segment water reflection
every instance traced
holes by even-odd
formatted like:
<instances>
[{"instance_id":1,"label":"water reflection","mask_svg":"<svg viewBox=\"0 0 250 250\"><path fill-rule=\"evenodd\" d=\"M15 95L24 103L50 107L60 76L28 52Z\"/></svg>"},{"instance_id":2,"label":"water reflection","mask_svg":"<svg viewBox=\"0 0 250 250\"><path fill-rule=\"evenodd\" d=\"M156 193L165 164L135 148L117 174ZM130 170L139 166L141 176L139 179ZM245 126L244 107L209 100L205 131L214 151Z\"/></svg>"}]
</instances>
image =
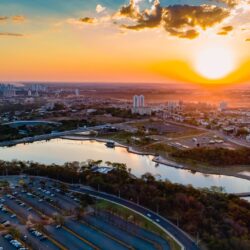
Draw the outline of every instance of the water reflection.
<instances>
[{"instance_id":1,"label":"water reflection","mask_svg":"<svg viewBox=\"0 0 250 250\"><path fill-rule=\"evenodd\" d=\"M20 144L13 147L0 148L0 159L9 161L14 159L39 162L47 164L53 163L60 164L64 164L65 162L76 161L82 162L89 159L115 162L126 163L129 169L131 168L133 175L140 176L147 172L149 172L156 176L161 176L162 179L167 179L172 182L184 184L190 184L196 187L203 187L220 186L224 187L227 192L250 192L250 181L234 177L220 175L210 175L181 169L177 169L160 164L156 168L156 164L152 160L153 156L143 156L127 152L126 148L117 147L113 149L107 148L104 143L93 141L78 141L59 139L52 139L54 140L37 142L30 144Z\"/></svg>"}]
</instances>

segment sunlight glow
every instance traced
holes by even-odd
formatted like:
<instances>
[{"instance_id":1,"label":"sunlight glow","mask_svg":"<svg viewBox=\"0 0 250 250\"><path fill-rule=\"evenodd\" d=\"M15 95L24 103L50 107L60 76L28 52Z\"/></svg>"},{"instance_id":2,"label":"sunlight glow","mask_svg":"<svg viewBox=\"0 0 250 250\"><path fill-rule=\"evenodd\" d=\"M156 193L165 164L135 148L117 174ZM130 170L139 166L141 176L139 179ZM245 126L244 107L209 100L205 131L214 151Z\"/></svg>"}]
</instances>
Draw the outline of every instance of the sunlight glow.
<instances>
[{"instance_id":1,"label":"sunlight glow","mask_svg":"<svg viewBox=\"0 0 250 250\"><path fill-rule=\"evenodd\" d=\"M206 47L200 50L198 54L197 55L195 62L195 68L198 73L204 77L210 79L219 79L225 77L232 72L235 68L235 60L232 49L228 47L224 46L213 46L209 47Z\"/></svg>"}]
</instances>

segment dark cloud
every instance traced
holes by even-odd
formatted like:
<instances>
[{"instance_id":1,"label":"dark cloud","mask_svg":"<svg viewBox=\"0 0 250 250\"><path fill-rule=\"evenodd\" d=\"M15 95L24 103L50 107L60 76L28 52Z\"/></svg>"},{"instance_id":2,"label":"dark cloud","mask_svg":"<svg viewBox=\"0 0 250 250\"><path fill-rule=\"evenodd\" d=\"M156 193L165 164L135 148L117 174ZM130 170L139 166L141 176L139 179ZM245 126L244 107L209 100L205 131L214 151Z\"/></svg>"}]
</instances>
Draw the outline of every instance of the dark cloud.
<instances>
[{"instance_id":1,"label":"dark cloud","mask_svg":"<svg viewBox=\"0 0 250 250\"><path fill-rule=\"evenodd\" d=\"M90 24L94 23L95 19L90 17L83 17L85 18L80 18L79 21L85 23L90 23Z\"/></svg>"},{"instance_id":2,"label":"dark cloud","mask_svg":"<svg viewBox=\"0 0 250 250\"><path fill-rule=\"evenodd\" d=\"M205 30L206 28L211 27L220 22L224 19L229 16L230 12L224 8L211 5L192 6L186 5L176 5L165 7L161 7L160 2L156 0L151 10L145 10L139 14L137 14L136 23L137 24L131 25L122 25L122 27L127 29L134 30L139 30L147 28L154 28L162 25L169 34L183 38L187 38L192 39L197 37L200 33L195 29L199 27ZM127 7L130 11L132 3L132 1ZM121 9L125 9L124 5Z\"/></svg>"},{"instance_id":3,"label":"dark cloud","mask_svg":"<svg viewBox=\"0 0 250 250\"><path fill-rule=\"evenodd\" d=\"M220 31L216 34L221 35L226 35L233 30L233 26L224 26L226 27L222 27L221 31Z\"/></svg>"},{"instance_id":4,"label":"dark cloud","mask_svg":"<svg viewBox=\"0 0 250 250\"><path fill-rule=\"evenodd\" d=\"M120 10L119 11L118 15L127 17L132 18L136 18L134 19L140 18L140 15L138 7L136 5L134 0L130 0L130 3L127 5L122 6Z\"/></svg>"},{"instance_id":5,"label":"dark cloud","mask_svg":"<svg viewBox=\"0 0 250 250\"><path fill-rule=\"evenodd\" d=\"M185 31L177 31L176 29L172 29L171 31L171 29L168 31L171 35L176 36L180 38L193 39L197 38L199 36L199 32L194 29L192 29Z\"/></svg>"},{"instance_id":6,"label":"dark cloud","mask_svg":"<svg viewBox=\"0 0 250 250\"><path fill-rule=\"evenodd\" d=\"M199 6L181 5L175 5L162 7L159 0L155 0L151 8L140 11L138 6L134 0L130 0L129 4L121 7L114 17L125 17L133 20L133 24L131 24L114 22L114 24L120 25L122 28L136 31L148 28L155 28L162 27L171 35L183 38L193 39L199 36L199 30L201 29L205 30L209 27L212 27L217 24L221 23L224 19L230 15L231 7L237 4L239 0L217 0L217 2L223 3L229 7L224 7L204 4ZM229 26L224 28L217 34L221 35L225 35L233 29ZM83 22L93 23L94 19L86 17L80 20Z\"/></svg>"},{"instance_id":7,"label":"dark cloud","mask_svg":"<svg viewBox=\"0 0 250 250\"><path fill-rule=\"evenodd\" d=\"M153 28L158 27L161 23L162 19L162 15L163 9L161 6L159 1L155 1L153 6L151 10L145 10L140 14L138 14L137 23L136 25L124 25L122 26L128 29L138 30L146 28Z\"/></svg>"},{"instance_id":8,"label":"dark cloud","mask_svg":"<svg viewBox=\"0 0 250 250\"><path fill-rule=\"evenodd\" d=\"M174 5L176 6L171 6L165 9L165 13L163 15L163 19L165 23L165 27L170 27L180 29L178 28L182 28L186 26L193 27L198 26L202 28L203 29L214 26L215 24L219 23L228 16L229 16L229 12L225 9L219 7L206 5L197 6L181 5Z\"/></svg>"},{"instance_id":9,"label":"dark cloud","mask_svg":"<svg viewBox=\"0 0 250 250\"><path fill-rule=\"evenodd\" d=\"M23 37L24 35L19 33L15 33L5 32L0 32L0 37L5 37L3 36L8 37Z\"/></svg>"}]
</instances>

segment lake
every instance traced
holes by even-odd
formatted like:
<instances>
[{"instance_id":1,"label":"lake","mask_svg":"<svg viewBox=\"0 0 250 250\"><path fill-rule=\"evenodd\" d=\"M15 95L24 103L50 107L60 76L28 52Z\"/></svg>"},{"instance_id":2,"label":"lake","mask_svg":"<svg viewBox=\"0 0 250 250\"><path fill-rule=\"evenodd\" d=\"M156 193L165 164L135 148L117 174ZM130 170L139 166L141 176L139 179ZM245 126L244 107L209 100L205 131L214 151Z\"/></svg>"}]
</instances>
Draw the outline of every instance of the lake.
<instances>
[{"instance_id":1,"label":"lake","mask_svg":"<svg viewBox=\"0 0 250 250\"><path fill-rule=\"evenodd\" d=\"M167 179L172 182L186 185L190 184L195 187L200 188L215 186L219 186L224 187L226 192L233 193L250 192L250 181L240 178L222 175L216 175L197 173L192 173L191 171L183 169L178 169L161 164L158 167L152 160L154 156L145 156L132 153L129 153L126 148L119 147L113 148L107 148L104 143L95 141L81 140L54 139L49 141L40 141L28 144L21 144L11 147L6 147L0 148L0 160L10 161L14 159L18 160L39 162L46 164L56 163L57 164L63 164L67 162L77 161L82 162L89 159L115 162L126 163L127 167L131 169L133 174L138 177L145 173L149 172L155 176L162 179Z\"/></svg>"}]
</instances>

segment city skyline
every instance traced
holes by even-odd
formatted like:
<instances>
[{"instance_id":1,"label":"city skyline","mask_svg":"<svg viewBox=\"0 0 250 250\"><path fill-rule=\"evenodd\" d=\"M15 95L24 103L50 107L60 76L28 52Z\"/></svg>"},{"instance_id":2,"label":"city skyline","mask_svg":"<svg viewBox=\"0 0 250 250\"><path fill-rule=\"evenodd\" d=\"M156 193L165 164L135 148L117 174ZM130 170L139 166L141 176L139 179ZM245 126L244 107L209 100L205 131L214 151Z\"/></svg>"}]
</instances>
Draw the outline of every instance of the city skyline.
<instances>
[{"instance_id":1,"label":"city skyline","mask_svg":"<svg viewBox=\"0 0 250 250\"><path fill-rule=\"evenodd\" d=\"M59 81L86 82L155 83L185 83L209 85L216 84L240 84L249 83L249 70L250 46L248 33L250 26L249 14L250 10L250 2L243 0L224 1L194 1L190 0L180 1L148 1L144 0L126 1L122 0L114 1L101 0L97 1L85 1L73 0L74 4L64 1L19 1L15 0L11 2L5 0L0 2L0 27L1 59L3 64L0 70L0 81Z\"/></svg>"}]
</instances>

